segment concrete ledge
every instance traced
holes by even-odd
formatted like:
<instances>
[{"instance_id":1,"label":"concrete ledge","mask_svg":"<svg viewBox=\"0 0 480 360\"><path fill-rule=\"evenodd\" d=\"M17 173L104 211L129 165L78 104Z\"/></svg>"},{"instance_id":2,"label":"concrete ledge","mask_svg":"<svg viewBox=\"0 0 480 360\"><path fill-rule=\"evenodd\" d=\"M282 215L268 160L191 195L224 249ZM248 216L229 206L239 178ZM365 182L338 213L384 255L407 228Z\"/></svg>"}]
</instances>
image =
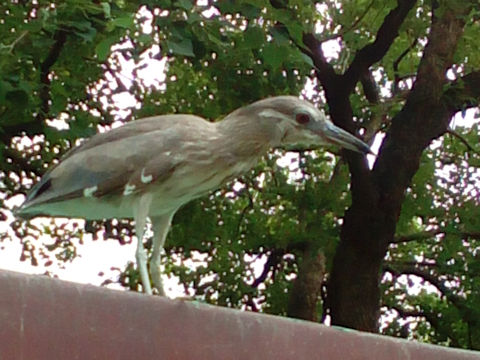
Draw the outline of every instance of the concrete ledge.
<instances>
[{"instance_id":1,"label":"concrete ledge","mask_svg":"<svg viewBox=\"0 0 480 360\"><path fill-rule=\"evenodd\" d=\"M0 359L185 359L370 359L418 359L425 360L480 359L480 352L472 352L422 344L386 337L327 327L313 323L217 307L190 302L111 290L61 281L41 276L34 276L0 270Z\"/></svg>"}]
</instances>

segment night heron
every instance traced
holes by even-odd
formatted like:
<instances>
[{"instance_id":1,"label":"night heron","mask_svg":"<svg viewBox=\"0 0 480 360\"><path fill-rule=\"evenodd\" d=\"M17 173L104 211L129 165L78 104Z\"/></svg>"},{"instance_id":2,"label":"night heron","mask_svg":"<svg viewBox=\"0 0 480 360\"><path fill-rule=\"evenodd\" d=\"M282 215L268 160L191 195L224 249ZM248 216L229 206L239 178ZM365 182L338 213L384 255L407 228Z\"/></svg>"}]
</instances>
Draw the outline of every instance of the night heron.
<instances>
[{"instance_id":1,"label":"night heron","mask_svg":"<svg viewBox=\"0 0 480 360\"><path fill-rule=\"evenodd\" d=\"M72 150L55 166L47 172L31 190L17 215L24 218L39 216L58 216L91 219L120 218L134 218L137 241L136 259L145 293L152 294L147 264L147 255L143 246L143 236L148 216L151 221L154 234L150 267L150 273L154 286L160 294L164 294L160 268L161 252L174 214L181 206L249 170L272 148L309 149L322 145L333 144L361 153L371 152L367 144L327 120L324 113L308 102L292 96L281 96L264 99L236 110L219 122L210 122L194 115L163 115L141 119L104 133L98 134Z\"/></svg>"}]
</instances>

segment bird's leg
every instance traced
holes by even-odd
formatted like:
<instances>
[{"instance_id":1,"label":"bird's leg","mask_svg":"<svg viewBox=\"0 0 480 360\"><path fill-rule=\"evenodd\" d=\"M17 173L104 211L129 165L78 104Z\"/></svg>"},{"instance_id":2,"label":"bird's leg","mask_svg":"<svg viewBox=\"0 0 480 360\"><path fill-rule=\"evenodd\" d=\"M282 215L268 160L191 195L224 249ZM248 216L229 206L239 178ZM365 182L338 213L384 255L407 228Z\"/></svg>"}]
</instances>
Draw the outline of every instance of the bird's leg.
<instances>
[{"instance_id":1,"label":"bird's leg","mask_svg":"<svg viewBox=\"0 0 480 360\"><path fill-rule=\"evenodd\" d=\"M160 266L161 261L161 257L166 237L170 228L172 217L173 219L174 212L164 215L155 217L151 217L152 226L154 234L152 245L153 249L152 254L152 258L150 264L150 272L152 277L152 281L154 286L158 291L159 295L165 296L162 279L162 274Z\"/></svg>"},{"instance_id":2,"label":"bird's leg","mask_svg":"<svg viewBox=\"0 0 480 360\"><path fill-rule=\"evenodd\" d=\"M146 193L145 195L141 196L137 204L136 204L134 212L135 228L137 239L137 243L136 256L137 266L139 270L142 284L145 293L151 295L152 291L150 283L147 265L147 261L148 259L147 254L143 246L143 236L152 196Z\"/></svg>"}]
</instances>

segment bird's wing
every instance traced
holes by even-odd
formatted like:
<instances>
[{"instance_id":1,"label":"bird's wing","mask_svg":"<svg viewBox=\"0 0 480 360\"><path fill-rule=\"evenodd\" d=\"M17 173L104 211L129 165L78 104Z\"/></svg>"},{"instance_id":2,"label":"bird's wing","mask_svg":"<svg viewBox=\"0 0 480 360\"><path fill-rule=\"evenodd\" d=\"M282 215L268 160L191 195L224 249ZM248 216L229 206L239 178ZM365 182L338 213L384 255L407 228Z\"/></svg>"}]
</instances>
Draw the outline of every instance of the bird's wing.
<instances>
[{"instance_id":1,"label":"bird's wing","mask_svg":"<svg viewBox=\"0 0 480 360\"><path fill-rule=\"evenodd\" d=\"M173 114L175 115L165 115L149 117L129 122L120 127L110 130L106 132L97 134L87 140L80 145L70 150L62 159L62 161L73 155L91 148L126 139L130 137L141 136L156 131L167 131L170 129L180 127L188 127L188 125L200 123L201 124L205 123L205 120L196 116L183 114L179 115Z\"/></svg>"},{"instance_id":2,"label":"bird's wing","mask_svg":"<svg viewBox=\"0 0 480 360\"><path fill-rule=\"evenodd\" d=\"M39 183L34 186L27 197L24 208L46 203L63 201L84 196L100 197L106 195L129 195L141 190L152 183L160 181L170 176L174 170L184 159L179 150L186 137L189 142L192 135L191 128L208 127L209 123L200 118L192 116L173 116L169 115L140 120L102 134L98 134L77 148L70 151L60 163L45 174Z\"/></svg>"}]
</instances>

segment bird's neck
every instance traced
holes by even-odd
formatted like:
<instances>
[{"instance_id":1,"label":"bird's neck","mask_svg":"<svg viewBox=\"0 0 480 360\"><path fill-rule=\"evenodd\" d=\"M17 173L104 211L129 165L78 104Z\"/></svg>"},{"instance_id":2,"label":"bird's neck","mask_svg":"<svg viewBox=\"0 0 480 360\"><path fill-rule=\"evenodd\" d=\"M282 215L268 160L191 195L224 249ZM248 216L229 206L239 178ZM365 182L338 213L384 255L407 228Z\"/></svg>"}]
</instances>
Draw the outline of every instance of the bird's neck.
<instances>
[{"instance_id":1,"label":"bird's neck","mask_svg":"<svg viewBox=\"0 0 480 360\"><path fill-rule=\"evenodd\" d=\"M239 159L254 159L256 160L267 153L270 149L279 145L281 138L280 130L275 126L269 126L256 117L249 117L235 114L235 112L216 124L220 137L223 141L225 146L231 154Z\"/></svg>"}]
</instances>

